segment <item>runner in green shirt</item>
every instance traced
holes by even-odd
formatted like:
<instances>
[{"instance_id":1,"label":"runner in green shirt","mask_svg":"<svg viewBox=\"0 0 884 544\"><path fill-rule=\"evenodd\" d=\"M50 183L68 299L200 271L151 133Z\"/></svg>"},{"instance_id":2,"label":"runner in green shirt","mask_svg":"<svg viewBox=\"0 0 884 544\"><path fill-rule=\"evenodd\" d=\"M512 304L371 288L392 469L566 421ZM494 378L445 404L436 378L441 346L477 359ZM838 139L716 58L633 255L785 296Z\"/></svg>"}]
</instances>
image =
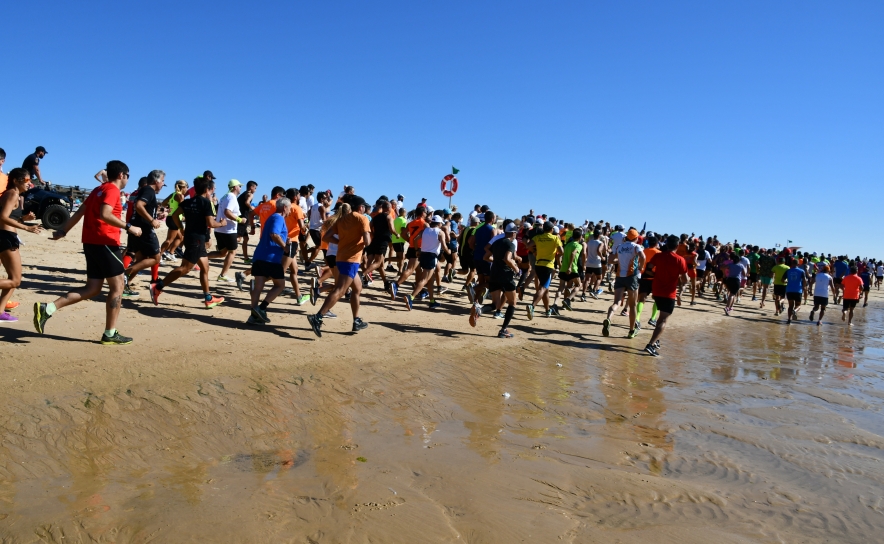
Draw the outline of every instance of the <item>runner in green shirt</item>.
<instances>
[{"instance_id":1,"label":"runner in green shirt","mask_svg":"<svg viewBox=\"0 0 884 544\"><path fill-rule=\"evenodd\" d=\"M779 315L784 310L782 301L786 298L786 288L785 273L789 271L790 267L786 265L783 257L777 257L777 264L772 270L774 283L774 289L775 315Z\"/></svg>"},{"instance_id":2,"label":"runner in green shirt","mask_svg":"<svg viewBox=\"0 0 884 544\"><path fill-rule=\"evenodd\" d=\"M408 222L406 218L406 210L404 207L400 207L398 211L398 216L394 219L393 224L394 230L392 236L392 244L396 257L397 272L401 274L404 257L405 245L406 239L401 236ZM388 267L388 271L393 271Z\"/></svg>"}]
</instances>

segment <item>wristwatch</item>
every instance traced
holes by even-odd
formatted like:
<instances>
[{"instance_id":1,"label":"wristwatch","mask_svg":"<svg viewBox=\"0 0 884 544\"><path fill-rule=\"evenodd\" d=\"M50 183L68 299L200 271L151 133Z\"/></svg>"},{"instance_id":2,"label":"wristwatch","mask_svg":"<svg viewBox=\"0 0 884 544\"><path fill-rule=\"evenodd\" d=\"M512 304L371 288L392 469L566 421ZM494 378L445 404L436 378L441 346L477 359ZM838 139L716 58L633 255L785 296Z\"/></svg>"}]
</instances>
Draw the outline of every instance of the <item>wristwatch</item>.
<instances>
[{"instance_id":1,"label":"wristwatch","mask_svg":"<svg viewBox=\"0 0 884 544\"><path fill-rule=\"evenodd\" d=\"M132 224L127 222L125 226L125 231L128 232Z\"/></svg>"}]
</instances>

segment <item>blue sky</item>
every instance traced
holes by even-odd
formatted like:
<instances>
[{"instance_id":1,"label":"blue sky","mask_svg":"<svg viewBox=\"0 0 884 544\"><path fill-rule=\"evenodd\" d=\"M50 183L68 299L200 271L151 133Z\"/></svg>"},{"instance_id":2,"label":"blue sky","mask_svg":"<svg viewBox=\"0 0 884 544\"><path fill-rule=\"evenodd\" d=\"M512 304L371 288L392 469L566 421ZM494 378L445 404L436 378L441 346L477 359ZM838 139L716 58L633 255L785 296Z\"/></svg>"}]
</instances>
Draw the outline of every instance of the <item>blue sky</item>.
<instances>
[{"instance_id":1,"label":"blue sky","mask_svg":"<svg viewBox=\"0 0 884 544\"><path fill-rule=\"evenodd\" d=\"M50 150L42 169L56 183L88 185L107 159L124 159L138 176L159 167L173 179L191 179L208 168L221 178L259 181L259 193L278 183L287 187L309 183L338 192L347 183L368 199L403 192L412 206L424 195L437 207L445 203L438 184L453 164L462 170L456 203L465 209L480 201L509 217L533 209L573 220L600 219L663 230L711 235L768 245L790 239L807 249L884 257L884 244L853 235L879 223L884 169L884 3L878 2L443 2L360 2L356 3L236 2L45 2L36 7L20 1L4 7L4 136L0 144L8 153L7 172L38 144Z\"/></svg>"}]
</instances>

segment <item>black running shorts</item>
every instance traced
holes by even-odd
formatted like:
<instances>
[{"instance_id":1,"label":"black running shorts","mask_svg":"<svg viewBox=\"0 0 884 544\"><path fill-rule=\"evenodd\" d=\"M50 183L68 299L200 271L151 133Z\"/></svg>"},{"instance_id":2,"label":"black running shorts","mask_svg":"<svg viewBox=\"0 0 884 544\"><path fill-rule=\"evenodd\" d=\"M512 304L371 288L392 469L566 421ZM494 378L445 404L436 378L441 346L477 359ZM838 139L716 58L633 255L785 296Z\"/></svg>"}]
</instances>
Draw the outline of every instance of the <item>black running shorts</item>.
<instances>
[{"instance_id":1,"label":"black running shorts","mask_svg":"<svg viewBox=\"0 0 884 544\"><path fill-rule=\"evenodd\" d=\"M658 310L662 313L673 314L676 304L676 299L670 298L660 297L654 296L654 301L657 306Z\"/></svg>"},{"instance_id":2,"label":"black running shorts","mask_svg":"<svg viewBox=\"0 0 884 544\"><path fill-rule=\"evenodd\" d=\"M185 248L183 254L183 259L195 265L202 257L207 257L206 241L204 236L185 236L184 243Z\"/></svg>"},{"instance_id":3,"label":"black running shorts","mask_svg":"<svg viewBox=\"0 0 884 544\"><path fill-rule=\"evenodd\" d=\"M276 279L282 279L285 277L283 268L281 263L273 263L265 261L253 261L252 266L252 275L256 277L262 277Z\"/></svg>"},{"instance_id":4,"label":"black running shorts","mask_svg":"<svg viewBox=\"0 0 884 544\"><path fill-rule=\"evenodd\" d=\"M215 235L217 250L221 250L236 251L238 246L237 233L220 233L216 231Z\"/></svg>"},{"instance_id":5,"label":"black running shorts","mask_svg":"<svg viewBox=\"0 0 884 544\"><path fill-rule=\"evenodd\" d=\"M113 246L90 244L83 244L84 252L86 259L86 274L88 279L105 279L115 277L124 273L124 267L122 259L121 251L119 246Z\"/></svg>"}]
</instances>

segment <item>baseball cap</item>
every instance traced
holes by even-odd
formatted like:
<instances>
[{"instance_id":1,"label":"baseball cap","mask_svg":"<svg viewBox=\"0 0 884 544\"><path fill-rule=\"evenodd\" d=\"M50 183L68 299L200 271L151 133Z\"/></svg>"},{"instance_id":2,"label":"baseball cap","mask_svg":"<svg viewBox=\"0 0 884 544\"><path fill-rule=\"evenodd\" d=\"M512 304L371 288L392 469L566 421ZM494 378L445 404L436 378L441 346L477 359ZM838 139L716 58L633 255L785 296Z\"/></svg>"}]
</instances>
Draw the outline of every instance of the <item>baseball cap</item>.
<instances>
[{"instance_id":1,"label":"baseball cap","mask_svg":"<svg viewBox=\"0 0 884 544\"><path fill-rule=\"evenodd\" d=\"M518 231L519 230L519 226L514 223L510 223L506 226L505 231L507 233L514 233Z\"/></svg>"},{"instance_id":2,"label":"baseball cap","mask_svg":"<svg viewBox=\"0 0 884 544\"><path fill-rule=\"evenodd\" d=\"M48 154L48 153L45 148L46 147L40 146L38 146L35 151L36 152L42 152Z\"/></svg>"},{"instance_id":3,"label":"baseball cap","mask_svg":"<svg viewBox=\"0 0 884 544\"><path fill-rule=\"evenodd\" d=\"M405 200L405 196L401 194L398 194L397 197L398 200L402 200L403 201Z\"/></svg>"},{"instance_id":4,"label":"baseball cap","mask_svg":"<svg viewBox=\"0 0 884 544\"><path fill-rule=\"evenodd\" d=\"M615 225L614 229L615 231L619 231L624 230L624 227L622 225L618 224L619 225Z\"/></svg>"},{"instance_id":5,"label":"baseball cap","mask_svg":"<svg viewBox=\"0 0 884 544\"><path fill-rule=\"evenodd\" d=\"M637 230L633 228L630 228L627 232L626 236L627 240L631 241L637 239L639 235Z\"/></svg>"},{"instance_id":6,"label":"baseball cap","mask_svg":"<svg viewBox=\"0 0 884 544\"><path fill-rule=\"evenodd\" d=\"M559 227L556 225L557 226L553 226L553 232L554 234L558 234L560 231Z\"/></svg>"},{"instance_id":7,"label":"baseball cap","mask_svg":"<svg viewBox=\"0 0 884 544\"><path fill-rule=\"evenodd\" d=\"M438 215L433 215L430 221L432 223L440 223L444 220Z\"/></svg>"},{"instance_id":8,"label":"baseball cap","mask_svg":"<svg viewBox=\"0 0 884 544\"><path fill-rule=\"evenodd\" d=\"M240 186L242 185L240 181L235 179L231 179L228 183L228 187L229 189L233 189L235 187Z\"/></svg>"},{"instance_id":9,"label":"baseball cap","mask_svg":"<svg viewBox=\"0 0 884 544\"><path fill-rule=\"evenodd\" d=\"M201 177L207 178L211 177L213 180L217 178L213 174L210 170L206 170L203 174L203 176Z\"/></svg>"},{"instance_id":10,"label":"baseball cap","mask_svg":"<svg viewBox=\"0 0 884 544\"><path fill-rule=\"evenodd\" d=\"M444 215L448 215L452 214L452 212L449 208L445 208L442 210L442 214Z\"/></svg>"}]
</instances>

